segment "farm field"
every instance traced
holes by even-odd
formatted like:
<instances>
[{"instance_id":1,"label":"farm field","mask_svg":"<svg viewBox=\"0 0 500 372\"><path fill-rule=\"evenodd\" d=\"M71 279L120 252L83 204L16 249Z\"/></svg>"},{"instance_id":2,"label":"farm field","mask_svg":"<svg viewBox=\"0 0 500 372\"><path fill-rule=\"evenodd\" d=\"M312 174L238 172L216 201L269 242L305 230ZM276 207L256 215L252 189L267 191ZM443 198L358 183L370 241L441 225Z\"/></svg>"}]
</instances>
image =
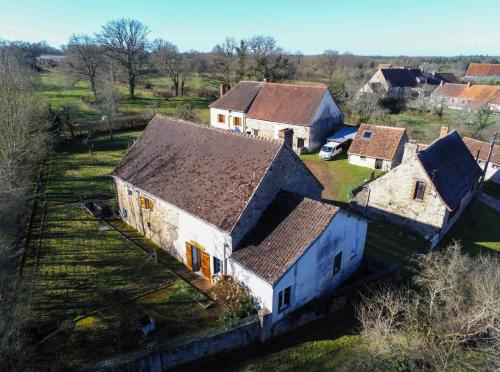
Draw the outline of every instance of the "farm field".
<instances>
[{"instance_id":1,"label":"farm field","mask_svg":"<svg viewBox=\"0 0 500 372\"><path fill-rule=\"evenodd\" d=\"M120 221L110 220L108 224L81 209L81 201L99 198L113 205L113 187L109 175L127 148L140 132L118 133L112 142L105 137L95 138L92 156L82 143L74 143L54 156L48 163L44 172L46 190L37 209L31 241L22 274L35 283L33 331L36 339L45 339L40 344L40 357L51 363L56 360L63 370L139 348L152 341L164 341L191 334L212 326L216 315L216 308L206 309L199 304L206 304L209 299L177 274L184 267L167 254L161 255L161 262L156 263L151 253L155 248L154 244L141 237L130 238L134 233ZM140 320L149 314L156 323L157 331L145 337L140 330ZM141 240L141 247L134 243Z\"/></svg>"}]
</instances>

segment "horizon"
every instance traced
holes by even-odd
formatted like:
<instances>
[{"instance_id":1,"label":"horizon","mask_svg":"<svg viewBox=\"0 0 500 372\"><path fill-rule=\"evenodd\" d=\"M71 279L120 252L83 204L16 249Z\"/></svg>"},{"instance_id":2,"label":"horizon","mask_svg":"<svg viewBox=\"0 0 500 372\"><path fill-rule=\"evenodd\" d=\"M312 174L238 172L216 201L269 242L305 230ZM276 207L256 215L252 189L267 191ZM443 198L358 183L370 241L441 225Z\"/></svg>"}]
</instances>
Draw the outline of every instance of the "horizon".
<instances>
[{"instance_id":1,"label":"horizon","mask_svg":"<svg viewBox=\"0 0 500 372\"><path fill-rule=\"evenodd\" d=\"M305 55L318 55L329 49L360 56L375 57L423 57L500 56L500 29L497 25L500 3L492 0L483 0L480 5L471 9L465 0L443 1L436 4L428 0L404 2L382 0L374 4L367 0L359 0L355 4L341 0L322 5L318 0L305 5L294 0L288 2L281 0L268 4L259 0L251 10L243 4L233 4L226 0L209 3L193 0L189 4L165 3L158 0L151 0L140 7L130 1L109 0L104 5L95 0L90 0L83 4L74 4L58 0L47 0L42 8L33 0L26 0L22 5L9 2L1 5L3 10L0 16L0 40L39 42L44 41L58 49L65 45L72 34L84 34L93 35L99 32L102 26L113 19L130 18L139 20L150 28L149 39L163 38L177 45L181 51L196 50L209 53L215 45L224 41L227 36L237 40L257 35L271 35L287 53L300 52Z\"/></svg>"}]
</instances>

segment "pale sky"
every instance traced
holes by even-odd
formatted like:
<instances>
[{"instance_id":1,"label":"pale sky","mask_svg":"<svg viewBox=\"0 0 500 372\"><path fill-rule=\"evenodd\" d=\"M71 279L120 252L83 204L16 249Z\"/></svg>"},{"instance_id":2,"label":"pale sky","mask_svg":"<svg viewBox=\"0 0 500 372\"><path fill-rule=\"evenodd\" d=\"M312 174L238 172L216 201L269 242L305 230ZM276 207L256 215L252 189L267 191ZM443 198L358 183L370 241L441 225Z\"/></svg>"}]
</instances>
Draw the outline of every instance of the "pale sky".
<instances>
[{"instance_id":1,"label":"pale sky","mask_svg":"<svg viewBox=\"0 0 500 372\"><path fill-rule=\"evenodd\" d=\"M66 43L71 34L94 34L109 20L120 18L136 18L151 28L150 38L162 38L177 44L182 51L192 49L207 51L227 37L244 38L260 34L274 36L283 48L292 52L301 50L304 54L318 54L327 49L366 55L464 55L477 54L500 55L500 0L422 0L418 1L410 0L334 0L330 1L260 0L249 1L153 0L134 1L124 0L24 0L20 1L0 0L0 38L10 40L45 41L56 47Z\"/></svg>"}]
</instances>

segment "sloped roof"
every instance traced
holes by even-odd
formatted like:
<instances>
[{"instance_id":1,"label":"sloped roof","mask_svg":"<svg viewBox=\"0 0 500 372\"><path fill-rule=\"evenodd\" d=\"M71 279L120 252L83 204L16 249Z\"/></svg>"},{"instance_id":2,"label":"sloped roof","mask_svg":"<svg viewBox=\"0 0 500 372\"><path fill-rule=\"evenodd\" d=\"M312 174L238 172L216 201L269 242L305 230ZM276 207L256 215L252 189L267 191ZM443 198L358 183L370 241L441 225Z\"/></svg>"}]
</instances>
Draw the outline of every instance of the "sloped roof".
<instances>
[{"instance_id":1,"label":"sloped roof","mask_svg":"<svg viewBox=\"0 0 500 372\"><path fill-rule=\"evenodd\" d=\"M493 101L500 90L500 86L488 85L479 85L457 84L450 84L446 83L441 86L437 87L432 94L438 96L452 98L456 98L467 101L467 105L473 107L479 107Z\"/></svg>"},{"instance_id":2,"label":"sloped roof","mask_svg":"<svg viewBox=\"0 0 500 372\"><path fill-rule=\"evenodd\" d=\"M478 179L481 174L481 170L465 144L458 133L454 130L448 134L439 138L432 143L425 149L417 153L416 155L436 190L450 210L455 210L460 207L460 203L464 197L478 181Z\"/></svg>"},{"instance_id":3,"label":"sloped roof","mask_svg":"<svg viewBox=\"0 0 500 372\"><path fill-rule=\"evenodd\" d=\"M482 161L486 161L490 148L490 144L486 142L481 141L468 137L463 137L463 141L471 153L474 158ZM500 165L500 145L494 145L493 151L491 156L490 161L495 164Z\"/></svg>"},{"instance_id":4,"label":"sloped roof","mask_svg":"<svg viewBox=\"0 0 500 372\"><path fill-rule=\"evenodd\" d=\"M416 75L413 70L408 69L404 68L391 68L387 69L382 69L380 70L384 77L387 82L393 87L416 87L417 85Z\"/></svg>"},{"instance_id":5,"label":"sloped roof","mask_svg":"<svg viewBox=\"0 0 500 372\"><path fill-rule=\"evenodd\" d=\"M241 81L221 97L212 103L209 107L215 108L238 111L246 113L250 107L257 94L261 88L263 83L259 82L249 81Z\"/></svg>"},{"instance_id":6,"label":"sloped roof","mask_svg":"<svg viewBox=\"0 0 500 372\"><path fill-rule=\"evenodd\" d=\"M477 63L470 63L467 70L465 74L467 76L475 76L479 77L500 76L500 64Z\"/></svg>"},{"instance_id":7,"label":"sloped roof","mask_svg":"<svg viewBox=\"0 0 500 372\"><path fill-rule=\"evenodd\" d=\"M307 198L290 192L281 191L264 212L257 224L244 240L241 248L231 255L231 259L253 272L270 284L275 284L282 276L323 232L330 223L338 211L338 207Z\"/></svg>"},{"instance_id":8,"label":"sloped roof","mask_svg":"<svg viewBox=\"0 0 500 372\"><path fill-rule=\"evenodd\" d=\"M431 93L434 95L444 97L459 97L462 92L468 88L468 84L445 83L445 84L439 86Z\"/></svg>"},{"instance_id":9,"label":"sloped roof","mask_svg":"<svg viewBox=\"0 0 500 372\"><path fill-rule=\"evenodd\" d=\"M437 78L437 79L447 83L453 83L457 84L461 82L460 81L453 73L443 72L436 72L435 74L434 72L434 77Z\"/></svg>"},{"instance_id":10,"label":"sloped roof","mask_svg":"<svg viewBox=\"0 0 500 372\"><path fill-rule=\"evenodd\" d=\"M310 126L319 105L324 95L327 91L326 87L271 83L264 83L261 88L247 113L248 117L268 121L285 123L304 126Z\"/></svg>"},{"instance_id":11,"label":"sloped roof","mask_svg":"<svg viewBox=\"0 0 500 372\"><path fill-rule=\"evenodd\" d=\"M206 126L157 115L114 170L113 175L222 229L229 232L244 209L246 204L282 146L281 142L238 134L232 131L219 130Z\"/></svg>"},{"instance_id":12,"label":"sloped roof","mask_svg":"<svg viewBox=\"0 0 500 372\"><path fill-rule=\"evenodd\" d=\"M399 145L401 141L407 139L406 128L391 127L367 124L361 124L347 154L351 154L376 158L392 161ZM365 132L372 132L370 138L365 138Z\"/></svg>"},{"instance_id":13,"label":"sloped roof","mask_svg":"<svg viewBox=\"0 0 500 372\"><path fill-rule=\"evenodd\" d=\"M378 71L380 69L386 69L391 68L393 67L391 63L380 63L377 67Z\"/></svg>"}]
</instances>

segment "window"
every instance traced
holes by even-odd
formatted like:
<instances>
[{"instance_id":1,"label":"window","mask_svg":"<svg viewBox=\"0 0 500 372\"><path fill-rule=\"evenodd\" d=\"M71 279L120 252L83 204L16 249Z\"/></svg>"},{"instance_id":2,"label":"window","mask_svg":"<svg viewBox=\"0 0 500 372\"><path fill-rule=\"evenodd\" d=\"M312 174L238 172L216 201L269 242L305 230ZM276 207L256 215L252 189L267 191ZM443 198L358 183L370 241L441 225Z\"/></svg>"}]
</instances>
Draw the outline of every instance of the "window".
<instances>
[{"instance_id":1,"label":"window","mask_svg":"<svg viewBox=\"0 0 500 372\"><path fill-rule=\"evenodd\" d=\"M132 195L132 190L128 188L127 189L127 193L128 195Z\"/></svg>"},{"instance_id":2,"label":"window","mask_svg":"<svg viewBox=\"0 0 500 372\"><path fill-rule=\"evenodd\" d=\"M341 252L337 254L334 259L333 270L333 275L334 275L340 271L341 265L342 256L342 252Z\"/></svg>"},{"instance_id":3,"label":"window","mask_svg":"<svg viewBox=\"0 0 500 372\"><path fill-rule=\"evenodd\" d=\"M414 196L413 194L413 199L419 200L423 200L425 191L426 185L424 181L417 181L415 185Z\"/></svg>"},{"instance_id":4,"label":"window","mask_svg":"<svg viewBox=\"0 0 500 372\"><path fill-rule=\"evenodd\" d=\"M214 256L213 259L213 270L214 274L220 273L221 272L222 264L221 260Z\"/></svg>"},{"instance_id":5,"label":"window","mask_svg":"<svg viewBox=\"0 0 500 372\"><path fill-rule=\"evenodd\" d=\"M289 307L291 303L291 288L290 286L279 292L279 302L278 307L279 311L282 311Z\"/></svg>"},{"instance_id":6,"label":"window","mask_svg":"<svg viewBox=\"0 0 500 372\"><path fill-rule=\"evenodd\" d=\"M221 114L218 114L218 123L220 123L224 124L225 122L225 115Z\"/></svg>"},{"instance_id":7,"label":"window","mask_svg":"<svg viewBox=\"0 0 500 372\"><path fill-rule=\"evenodd\" d=\"M153 204L152 200L149 199L145 197L141 196L140 198L140 202L141 208L146 209L153 209Z\"/></svg>"},{"instance_id":8,"label":"window","mask_svg":"<svg viewBox=\"0 0 500 372\"><path fill-rule=\"evenodd\" d=\"M255 129L253 131L253 135L256 136L260 135L259 134L259 130Z\"/></svg>"},{"instance_id":9,"label":"window","mask_svg":"<svg viewBox=\"0 0 500 372\"><path fill-rule=\"evenodd\" d=\"M361 160L366 160L366 156L360 156Z\"/></svg>"},{"instance_id":10,"label":"window","mask_svg":"<svg viewBox=\"0 0 500 372\"><path fill-rule=\"evenodd\" d=\"M365 131L363 134L363 139L370 139L372 136L372 132L370 131Z\"/></svg>"},{"instance_id":11,"label":"window","mask_svg":"<svg viewBox=\"0 0 500 372\"><path fill-rule=\"evenodd\" d=\"M233 117L233 125L236 126L241 126L241 118L239 117Z\"/></svg>"},{"instance_id":12,"label":"window","mask_svg":"<svg viewBox=\"0 0 500 372\"><path fill-rule=\"evenodd\" d=\"M151 229L152 226L150 222L148 220L147 225L148 229Z\"/></svg>"},{"instance_id":13,"label":"window","mask_svg":"<svg viewBox=\"0 0 500 372\"><path fill-rule=\"evenodd\" d=\"M122 218L127 219L128 217L128 213L127 209L126 209L122 207L121 210L121 214Z\"/></svg>"},{"instance_id":14,"label":"window","mask_svg":"<svg viewBox=\"0 0 500 372\"><path fill-rule=\"evenodd\" d=\"M302 138L297 138L297 147L299 148L303 148L305 143L305 140Z\"/></svg>"}]
</instances>

